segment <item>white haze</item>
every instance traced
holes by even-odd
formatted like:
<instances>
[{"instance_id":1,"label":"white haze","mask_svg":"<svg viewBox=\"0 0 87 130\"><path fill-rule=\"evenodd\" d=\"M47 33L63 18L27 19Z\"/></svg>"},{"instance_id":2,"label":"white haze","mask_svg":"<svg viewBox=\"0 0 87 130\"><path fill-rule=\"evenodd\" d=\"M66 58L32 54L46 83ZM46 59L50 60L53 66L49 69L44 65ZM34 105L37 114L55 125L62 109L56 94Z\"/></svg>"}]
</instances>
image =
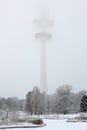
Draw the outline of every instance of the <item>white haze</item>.
<instances>
[{"instance_id":1,"label":"white haze","mask_svg":"<svg viewBox=\"0 0 87 130\"><path fill-rule=\"evenodd\" d=\"M0 96L10 97L15 96L17 96L21 98L25 98L26 93L29 91L33 89L34 85L39 85L40 63L40 44L35 41L34 36L34 32L36 32L32 23L33 20L38 17L38 0L0 0ZM46 0L49 12L49 16L53 18L54 20L54 26L51 31L53 36L51 40L47 45L47 71L48 93L53 93L57 87L63 84L68 84L73 86L75 92L79 91L83 89L87 90L87 54L87 0Z\"/></svg>"}]
</instances>

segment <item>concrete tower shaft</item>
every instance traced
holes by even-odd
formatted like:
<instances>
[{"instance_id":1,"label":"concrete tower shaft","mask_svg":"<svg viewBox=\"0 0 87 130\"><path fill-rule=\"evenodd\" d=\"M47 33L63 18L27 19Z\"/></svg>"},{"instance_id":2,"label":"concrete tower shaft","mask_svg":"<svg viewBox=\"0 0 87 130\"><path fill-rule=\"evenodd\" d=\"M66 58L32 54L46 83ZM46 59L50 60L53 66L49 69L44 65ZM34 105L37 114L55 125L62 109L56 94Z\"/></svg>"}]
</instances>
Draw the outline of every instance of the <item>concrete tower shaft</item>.
<instances>
[{"instance_id":1,"label":"concrete tower shaft","mask_svg":"<svg viewBox=\"0 0 87 130\"><path fill-rule=\"evenodd\" d=\"M46 63L46 43L42 42L41 45L41 54L40 52L41 56L40 59L41 57L40 62L41 60L40 67L40 83L39 88L41 92L46 92L47 90L47 76Z\"/></svg>"}]
</instances>

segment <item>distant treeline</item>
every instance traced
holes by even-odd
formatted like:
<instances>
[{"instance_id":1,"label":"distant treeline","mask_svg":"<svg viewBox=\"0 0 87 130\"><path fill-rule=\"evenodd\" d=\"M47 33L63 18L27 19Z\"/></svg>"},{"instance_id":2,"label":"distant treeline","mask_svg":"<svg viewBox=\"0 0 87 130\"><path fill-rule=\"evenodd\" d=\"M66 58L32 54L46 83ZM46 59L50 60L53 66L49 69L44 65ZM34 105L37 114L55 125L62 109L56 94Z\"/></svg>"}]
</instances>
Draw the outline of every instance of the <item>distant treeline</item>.
<instances>
[{"instance_id":1,"label":"distant treeline","mask_svg":"<svg viewBox=\"0 0 87 130\"><path fill-rule=\"evenodd\" d=\"M9 98L11 97L8 98L0 97L0 109L4 110L8 110L7 109L11 111L15 110L19 110L23 111L25 108L25 100L21 100L16 97Z\"/></svg>"},{"instance_id":2,"label":"distant treeline","mask_svg":"<svg viewBox=\"0 0 87 130\"><path fill-rule=\"evenodd\" d=\"M0 100L0 110L7 110L12 111L16 110L21 111L25 111L32 115L34 114L37 115L42 114L40 115L45 114L57 114L61 113L65 114L70 113L76 113L80 112L81 106L83 107L84 105L83 101L81 104L81 98L85 95L87 95L87 91L84 90L77 93L74 93L72 87L73 86L67 85L63 85L59 87L58 87L54 93L49 95L45 92L41 93L38 87L34 87L32 91L30 91L26 94L26 98L25 100L21 100L16 97L10 98L11 97L7 98L1 97Z\"/></svg>"}]
</instances>

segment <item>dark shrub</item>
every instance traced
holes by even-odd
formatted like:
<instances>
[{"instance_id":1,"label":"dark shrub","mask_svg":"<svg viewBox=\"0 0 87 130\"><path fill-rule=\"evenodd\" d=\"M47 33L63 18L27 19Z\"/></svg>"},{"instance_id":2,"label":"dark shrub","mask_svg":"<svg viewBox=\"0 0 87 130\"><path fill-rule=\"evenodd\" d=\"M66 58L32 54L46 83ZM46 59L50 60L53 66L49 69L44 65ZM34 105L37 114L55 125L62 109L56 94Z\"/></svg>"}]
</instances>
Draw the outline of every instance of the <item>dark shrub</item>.
<instances>
[{"instance_id":1,"label":"dark shrub","mask_svg":"<svg viewBox=\"0 0 87 130\"><path fill-rule=\"evenodd\" d=\"M41 119L35 119L37 120L32 120L31 122L32 124L41 125L43 124L43 120Z\"/></svg>"}]
</instances>

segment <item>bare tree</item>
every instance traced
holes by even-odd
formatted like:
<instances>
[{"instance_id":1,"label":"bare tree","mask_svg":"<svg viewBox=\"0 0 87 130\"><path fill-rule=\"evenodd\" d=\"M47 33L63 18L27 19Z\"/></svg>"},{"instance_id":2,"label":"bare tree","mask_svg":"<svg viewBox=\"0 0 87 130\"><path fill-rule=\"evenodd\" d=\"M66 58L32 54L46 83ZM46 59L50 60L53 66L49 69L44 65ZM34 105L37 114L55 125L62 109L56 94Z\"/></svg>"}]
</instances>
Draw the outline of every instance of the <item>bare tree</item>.
<instances>
[{"instance_id":1,"label":"bare tree","mask_svg":"<svg viewBox=\"0 0 87 130\"><path fill-rule=\"evenodd\" d=\"M59 113L68 113L69 109L68 111L69 107L69 99L70 101L69 97L70 99L70 95L72 88L72 86L67 85L63 85L59 87L56 92L55 98L56 100L55 99L55 103L54 107L56 108L56 112Z\"/></svg>"}]
</instances>

